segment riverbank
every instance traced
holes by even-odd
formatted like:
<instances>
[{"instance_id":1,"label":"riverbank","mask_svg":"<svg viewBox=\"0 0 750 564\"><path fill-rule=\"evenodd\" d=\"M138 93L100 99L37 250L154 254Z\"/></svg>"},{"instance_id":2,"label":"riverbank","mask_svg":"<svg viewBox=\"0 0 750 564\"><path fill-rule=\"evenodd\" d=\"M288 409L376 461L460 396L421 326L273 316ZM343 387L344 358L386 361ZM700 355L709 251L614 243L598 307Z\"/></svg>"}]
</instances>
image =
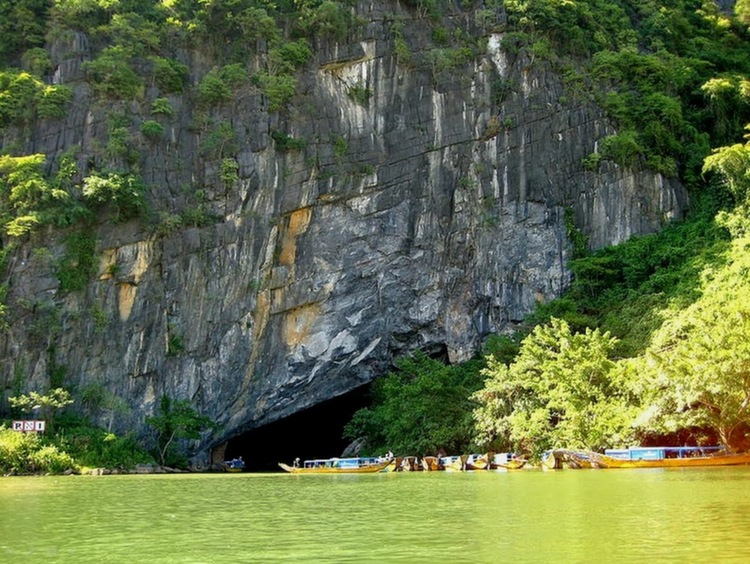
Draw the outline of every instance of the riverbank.
<instances>
[{"instance_id":1,"label":"riverbank","mask_svg":"<svg viewBox=\"0 0 750 564\"><path fill-rule=\"evenodd\" d=\"M43 435L34 433L20 433L0 424L0 475L50 475L83 474L154 473L163 467L157 464L151 455L130 435L119 436L91 424L81 417L61 417L53 431Z\"/></svg>"},{"instance_id":2,"label":"riverbank","mask_svg":"<svg viewBox=\"0 0 750 564\"><path fill-rule=\"evenodd\" d=\"M23 477L46 476L87 475L95 476L114 475L122 475L171 474L194 473L206 472L204 470L196 471L152 464L139 464L132 468L106 468L102 467L94 468L79 468L77 469L69 468L62 472L53 473L49 472L35 472L25 473L9 472L2 475L2 477Z\"/></svg>"}]
</instances>

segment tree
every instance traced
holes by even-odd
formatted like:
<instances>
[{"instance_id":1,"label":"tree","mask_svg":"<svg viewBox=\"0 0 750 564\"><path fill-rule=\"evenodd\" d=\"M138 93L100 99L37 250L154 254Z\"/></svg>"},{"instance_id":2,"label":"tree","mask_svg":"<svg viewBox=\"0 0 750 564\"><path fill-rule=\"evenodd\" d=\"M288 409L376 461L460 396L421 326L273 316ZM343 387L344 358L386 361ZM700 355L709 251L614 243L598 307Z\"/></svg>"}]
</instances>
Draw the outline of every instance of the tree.
<instances>
[{"instance_id":1,"label":"tree","mask_svg":"<svg viewBox=\"0 0 750 564\"><path fill-rule=\"evenodd\" d=\"M598 449L628 440L632 434L631 423L635 414L635 397L624 374L609 357L617 342L609 333L588 329L583 333L573 333L566 321L553 318L548 325L538 326L523 341L516 361L508 365L490 357L483 373L487 378L484 387L471 397L479 404L473 412L477 441L492 448L519 450L535 455L554 447Z\"/></svg>"},{"instance_id":2,"label":"tree","mask_svg":"<svg viewBox=\"0 0 750 564\"><path fill-rule=\"evenodd\" d=\"M37 410L41 411L42 418L48 421L48 427L52 430L54 421L54 412L75 402L71 396L70 392L62 388L50 389L46 394L41 394L35 391L17 396L9 397L10 406L24 413L32 413Z\"/></svg>"},{"instance_id":3,"label":"tree","mask_svg":"<svg viewBox=\"0 0 750 564\"><path fill-rule=\"evenodd\" d=\"M388 450L401 454L434 454L440 449L452 452L460 452L471 444L472 427L470 394L481 385L480 370L482 363L477 360L457 365L447 365L420 352L413 356L399 359L396 363L396 369L377 382L374 387L374 397L372 406L358 411L345 429L345 436L351 439L366 437L366 450L373 453Z\"/></svg>"},{"instance_id":4,"label":"tree","mask_svg":"<svg viewBox=\"0 0 750 564\"><path fill-rule=\"evenodd\" d=\"M146 423L155 429L157 433L157 457L162 465L166 465L170 459L176 459L173 455L174 441L181 439L199 439L201 432L214 426L213 422L207 417L199 414L186 400L175 400L164 394L161 398L157 414L146 418Z\"/></svg>"},{"instance_id":5,"label":"tree","mask_svg":"<svg viewBox=\"0 0 750 564\"><path fill-rule=\"evenodd\" d=\"M11 55L25 48L43 45L49 5L49 0L1 0L0 5L0 63L4 63L3 59L7 59Z\"/></svg>"},{"instance_id":6,"label":"tree","mask_svg":"<svg viewBox=\"0 0 750 564\"><path fill-rule=\"evenodd\" d=\"M95 382L85 386L81 391L81 399L86 408L93 412L100 411L107 415L107 432L111 432L115 416L118 414L124 414L130 411L130 407L124 399L108 390L100 382Z\"/></svg>"},{"instance_id":7,"label":"tree","mask_svg":"<svg viewBox=\"0 0 750 564\"><path fill-rule=\"evenodd\" d=\"M704 160L703 172L714 172L719 174L727 187L739 203L746 203L750 197L750 123L744 127L749 132L745 136L746 142L718 148Z\"/></svg>"},{"instance_id":8,"label":"tree","mask_svg":"<svg viewBox=\"0 0 750 564\"><path fill-rule=\"evenodd\" d=\"M748 447L750 427L750 286L747 281L747 273L750 269L750 238L744 237L734 241L728 257L728 264L718 271L708 274L701 298L665 324L655 336L641 371L641 376L650 376L653 409L643 415L641 425L650 430L669 431L686 428L708 428L715 431L722 443L732 450Z\"/></svg>"}]
</instances>

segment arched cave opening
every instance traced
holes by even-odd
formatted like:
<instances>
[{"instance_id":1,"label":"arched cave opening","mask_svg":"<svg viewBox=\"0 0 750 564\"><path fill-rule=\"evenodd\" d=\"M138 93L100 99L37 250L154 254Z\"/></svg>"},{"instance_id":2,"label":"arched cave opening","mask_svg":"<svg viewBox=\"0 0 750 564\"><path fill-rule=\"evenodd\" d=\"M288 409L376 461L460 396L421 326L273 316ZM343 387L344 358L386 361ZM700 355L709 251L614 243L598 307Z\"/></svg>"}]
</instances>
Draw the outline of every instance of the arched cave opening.
<instances>
[{"instance_id":1,"label":"arched cave opening","mask_svg":"<svg viewBox=\"0 0 750 564\"><path fill-rule=\"evenodd\" d=\"M368 405L370 398L370 385L365 385L282 419L246 432L233 438L228 441L224 457L227 461L241 455L246 462L246 471L258 472L281 471L276 463L283 462L290 464L296 456L303 460L314 458L327 458L340 456L350 441L343 438L344 427L357 410Z\"/></svg>"}]
</instances>

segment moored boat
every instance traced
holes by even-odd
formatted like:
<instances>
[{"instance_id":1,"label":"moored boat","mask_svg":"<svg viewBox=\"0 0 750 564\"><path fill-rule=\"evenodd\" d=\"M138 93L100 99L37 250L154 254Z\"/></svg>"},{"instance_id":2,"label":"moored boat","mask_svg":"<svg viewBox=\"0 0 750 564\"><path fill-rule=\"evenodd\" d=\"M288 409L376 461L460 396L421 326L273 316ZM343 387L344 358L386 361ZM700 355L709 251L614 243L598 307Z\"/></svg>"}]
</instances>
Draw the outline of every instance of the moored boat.
<instances>
[{"instance_id":1,"label":"moored boat","mask_svg":"<svg viewBox=\"0 0 750 564\"><path fill-rule=\"evenodd\" d=\"M590 458L599 468L660 468L714 466L722 466L750 464L750 453L729 453L721 447L714 446L712 447L634 447L622 450L606 449L604 455L593 453Z\"/></svg>"},{"instance_id":2,"label":"moored boat","mask_svg":"<svg viewBox=\"0 0 750 564\"><path fill-rule=\"evenodd\" d=\"M553 459L555 468L560 468L564 465L573 468L673 468L741 465L750 464L750 453L742 453L736 454L728 453L720 447L634 447L627 449L608 449L604 454L588 451L581 451L565 449L554 449L546 460Z\"/></svg>"},{"instance_id":3,"label":"moored boat","mask_svg":"<svg viewBox=\"0 0 750 564\"><path fill-rule=\"evenodd\" d=\"M238 473L243 471L245 467L245 462L241 456L224 462L224 467L227 472Z\"/></svg>"},{"instance_id":4,"label":"moored boat","mask_svg":"<svg viewBox=\"0 0 750 564\"><path fill-rule=\"evenodd\" d=\"M490 468L494 470L514 470L521 469L527 462L525 459L517 457L514 453L492 453L490 460Z\"/></svg>"},{"instance_id":5,"label":"moored boat","mask_svg":"<svg viewBox=\"0 0 750 564\"><path fill-rule=\"evenodd\" d=\"M391 458L386 466L382 471L385 472L395 472L402 471L402 467L403 457L395 457Z\"/></svg>"},{"instance_id":6,"label":"moored boat","mask_svg":"<svg viewBox=\"0 0 750 564\"><path fill-rule=\"evenodd\" d=\"M414 456L407 456L403 458L401 466L402 471L411 471L411 472L423 470L422 466L418 457Z\"/></svg>"},{"instance_id":7,"label":"moored boat","mask_svg":"<svg viewBox=\"0 0 750 564\"><path fill-rule=\"evenodd\" d=\"M426 456L422 458L422 468L426 471L439 471L444 469L440 461L440 458L433 456Z\"/></svg>"},{"instance_id":8,"label":"moored boat","mask_svg":"<svg viewBox=\"0 0 750 564\"><path fill-rule=\"evenodd\" d=\"M485 470L489 469L490 465L490 454L470 454L467 459L465 466L466 470Z\"/></svg>"},{"instance_id":9,"label":"moored boat","mask_svg":"<svg viewBox=\"0 0 750 564\"><path fill-rule=\"evenodd\" d=\"M330 459L323 459L305 460L302 466L297 467L288 465L283 463L279 463L280 467L287 472L295 474L331 474L354 473L374 473L383 471L393 461L376 458L332 458Z\"/></svg>"},{"instance_id":10,"label":"moored boat","mask_svg":"<svg viewBox=\"0 0 750 564\"><path fill-rule=\"evenodd\" d=\"M465 470L465 463L468 456L464 455L460 456L454 456L445 456L440 458L441 465L446 472L459 472Z\"/></svg>"}]
</instances>

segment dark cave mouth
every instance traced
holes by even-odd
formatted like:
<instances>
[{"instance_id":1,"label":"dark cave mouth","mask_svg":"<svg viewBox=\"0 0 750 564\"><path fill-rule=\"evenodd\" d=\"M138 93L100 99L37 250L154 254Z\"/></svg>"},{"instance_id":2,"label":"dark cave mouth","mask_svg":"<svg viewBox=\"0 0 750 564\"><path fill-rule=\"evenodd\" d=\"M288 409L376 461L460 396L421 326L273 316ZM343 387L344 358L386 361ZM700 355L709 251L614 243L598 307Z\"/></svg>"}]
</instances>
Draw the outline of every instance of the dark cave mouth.
<instances>
[{"instance_id":1,"label":"dark cave mouth","mask_svg":"<svg viewBox=\"0 0 750 564\"><path fill-rule=\"evenodd\" d=\"M314 458L327 458L340 456L351 441L343 438L344 426L349 422L356 411L370 404L370 385L368 384L279 420L246 432L228 440L223 459L228 460L241 456L246 464L245 471L257 472L281 471L278 462L290 463L297 457L303 460Z\"/></svg>"}]
</instances>

